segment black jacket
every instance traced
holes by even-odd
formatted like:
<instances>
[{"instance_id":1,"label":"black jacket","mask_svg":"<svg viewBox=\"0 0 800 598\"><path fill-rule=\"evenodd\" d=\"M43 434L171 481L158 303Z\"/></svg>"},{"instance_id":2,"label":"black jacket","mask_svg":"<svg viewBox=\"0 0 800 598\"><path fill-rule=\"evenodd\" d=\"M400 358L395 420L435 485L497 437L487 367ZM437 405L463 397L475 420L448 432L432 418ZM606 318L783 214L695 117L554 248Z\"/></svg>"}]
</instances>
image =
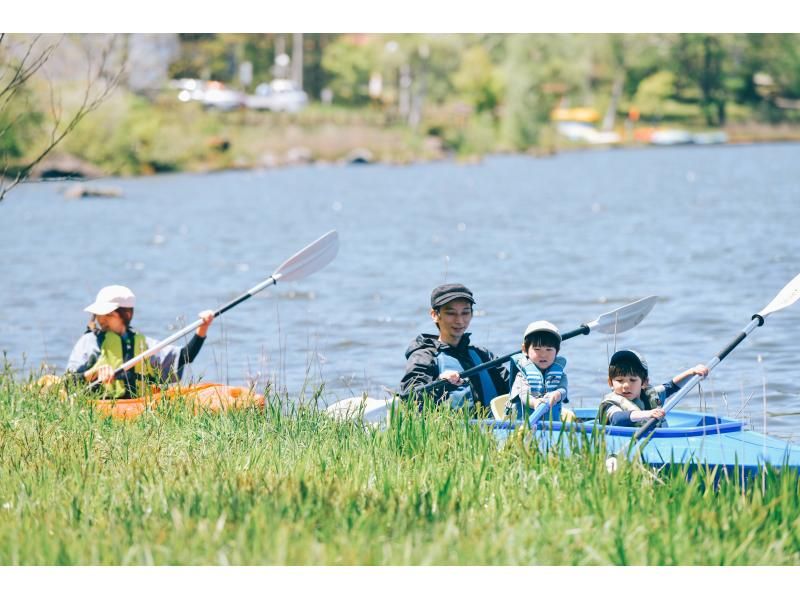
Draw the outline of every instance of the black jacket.
<instances>
[{"instance_id":1,"label":"black jacket","mask_svg":"<svg viewBox=\"0 0 800 598\"><path fill-rule=\"evenodd\" d=\"M470 345L470 333L465 333L456 347L452 346L439 340L437 335L421 334L410 344L405 353L407 359L406 370L401 382L401 393L405 398L412 389L417 389L438 379L440 373L436 359L439 353L444 352L457 359L462 367L462 371L479 364L473 362L468 352L471 347L478 355L481 363L494 359L494 355L485 348ZM489 373L498 395L509 391L508 371L505 364L488 369ZM476 400L488 407L492 397L484 397L476 374L474 378L473 390ZM447 383L430 393L437 403L441 401L445 392L455 389L453 385Z\"/></svg>"}]
</instances>

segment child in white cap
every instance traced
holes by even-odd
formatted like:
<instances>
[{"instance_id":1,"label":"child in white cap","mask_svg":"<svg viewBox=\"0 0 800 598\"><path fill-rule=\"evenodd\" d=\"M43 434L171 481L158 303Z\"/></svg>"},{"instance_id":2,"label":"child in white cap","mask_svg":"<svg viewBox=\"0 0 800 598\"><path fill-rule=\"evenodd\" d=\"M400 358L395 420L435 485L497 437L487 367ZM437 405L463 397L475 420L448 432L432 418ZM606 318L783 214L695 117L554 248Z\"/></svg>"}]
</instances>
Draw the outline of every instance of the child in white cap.
<instances>
[{"instance_id":1,"label":"child in white cap","mask_svg":"<svg viewBox=\"0 0 800 598\"><path fill-rule=\"evenodd\" d=\"M104 384L104 394L111 399L127 398L144 394L149 385L179 381L184 365L193 361L202 346L214 315L209 309L198 314L203 322L187 345L183 349L170 345L136 365L118 377L114 378L114 371L125 362L159 343L133 330L130 325L133 316L136 300L135 296L129 288L119 285L111 285L101 289L93 303L83 309L93 315L84 334L76 343L69 358L66 369L66 380L85 384L99 379Z\"/></svg>"},{"instance_id":2,"label":"child in white cap","mask_svg":"<svg viewBox=\"0 0 800 598\"><path fill-rule=\"evenodd\" d=\"M523 337L522 352L511 357L512 369L516 373L507 405L507 413L514 408L518 419L526 419L538 407L545 402L550 404L548 419L560 421L562 403L568 403L566 359L558 354L560 349L561 337L559 330L554 324L544 320L539 320L528 324Z\"/></svg>"}]
</instances>

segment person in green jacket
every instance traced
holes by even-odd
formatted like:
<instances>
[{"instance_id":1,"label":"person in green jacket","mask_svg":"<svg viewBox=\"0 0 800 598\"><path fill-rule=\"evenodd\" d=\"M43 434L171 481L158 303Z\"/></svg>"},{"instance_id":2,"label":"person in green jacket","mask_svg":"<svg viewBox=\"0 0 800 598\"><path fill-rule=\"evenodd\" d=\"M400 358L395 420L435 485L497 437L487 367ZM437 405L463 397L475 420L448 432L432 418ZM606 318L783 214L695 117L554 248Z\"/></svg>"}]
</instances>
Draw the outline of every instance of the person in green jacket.
<instances>
[{"instance_id":1,"label":"person in green jacket","mask_svg":"<svg viewBox=\"0 0 800 598\"><path fill-rule=\"evenodd\" d=\"M83 384L97 380L102 381L104 396L117 399L140 396L146 392L148 386L176 382L181 378L184 366L195 358L201 349L214 316L212 310L206 310L198 314L203 322L187 345L181 349L173 345L168 346L151 356L142 360L131 369L115 378L114 372L120 365L156 345L158 341L140 334L131 327L136 298L129 288L119 285L111 285L100 290L95 301L83 310L93 314L86 331L73 348L66 367L66 378L68 382Z\"/></svg>"}]
</instances>

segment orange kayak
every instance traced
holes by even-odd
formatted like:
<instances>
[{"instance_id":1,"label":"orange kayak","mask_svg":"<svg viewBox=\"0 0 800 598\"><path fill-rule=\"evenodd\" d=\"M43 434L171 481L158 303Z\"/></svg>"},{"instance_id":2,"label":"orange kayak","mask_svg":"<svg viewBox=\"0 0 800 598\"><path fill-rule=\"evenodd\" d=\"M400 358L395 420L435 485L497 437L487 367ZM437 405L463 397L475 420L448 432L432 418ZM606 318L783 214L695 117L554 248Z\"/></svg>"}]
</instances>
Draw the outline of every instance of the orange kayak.
<instances>
[{"instance_id":1,"label":"orange kayak","mask_svg":"<svg viewBox=\"0 0 800 598\"><path fill-rule=\"evenodd\" d=\"M173 387L163 391L156 391L150 396L127 399L111 400L96 400L92 401L93 406L103 415L118 419L134 419L148 409L155 409L162 400L173 400L179 398L192 405L195 414L206 412L218 412L230 409L241 409L249 407L264 408L264 396L248 388L209 383L195 385Z\"/></svg>"}]
</instances>

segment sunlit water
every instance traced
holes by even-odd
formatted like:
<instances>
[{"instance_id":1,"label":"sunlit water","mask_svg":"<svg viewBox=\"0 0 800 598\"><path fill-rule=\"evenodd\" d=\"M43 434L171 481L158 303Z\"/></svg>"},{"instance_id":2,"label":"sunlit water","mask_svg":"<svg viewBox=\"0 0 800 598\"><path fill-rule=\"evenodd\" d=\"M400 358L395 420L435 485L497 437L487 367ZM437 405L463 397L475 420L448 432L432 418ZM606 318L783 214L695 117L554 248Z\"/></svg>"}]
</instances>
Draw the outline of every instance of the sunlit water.
<instances>
[{"instance_id":1,"label":"sunlit water","mask_svg":"<svg viewBox=\"0 0 800 598\"><path fill-rule=\"evenodd\" d=\"M309 395L323 382L327 403L366 391L375 397L396 386L403 372L405 347L419 331L434 332L427 310L431 287L446 281L460 281L472 288L477 300L472 339L499 354L514 350L528 321L545 318L566 331L639 297L657 293L661 300L642 325L616 339L596 333L564 343L574 404L595 405L606 391L606 362L615 345L639 348L647 357L654 383L715 355L800 271L800 211L798 207L800 144L575 152L550 158L494 157L474 166L447 162L406 166L314 166L205 175L192 174L100 181L97 185L122 187L124 199L66 200L63 183L23 185L0 204L0 244L3 254L0 306L0 347L21 377L45 362L62 368L88 317L82 310L105 284L127 284L137 293L136 328L161 339L194 319L201 309L218 307L266 278L284 259L331 228L340 231L340 253L330 266L304 280L272 287L227 313L212 326L209 341L191 368L192 377L237 384L271 381L294 396ZM800 356L800 304L775 314L716 369L701 394L694 390L680 407L744 417L757 429L788 438L800 439Z\"/></svg>"}]
</instances>

